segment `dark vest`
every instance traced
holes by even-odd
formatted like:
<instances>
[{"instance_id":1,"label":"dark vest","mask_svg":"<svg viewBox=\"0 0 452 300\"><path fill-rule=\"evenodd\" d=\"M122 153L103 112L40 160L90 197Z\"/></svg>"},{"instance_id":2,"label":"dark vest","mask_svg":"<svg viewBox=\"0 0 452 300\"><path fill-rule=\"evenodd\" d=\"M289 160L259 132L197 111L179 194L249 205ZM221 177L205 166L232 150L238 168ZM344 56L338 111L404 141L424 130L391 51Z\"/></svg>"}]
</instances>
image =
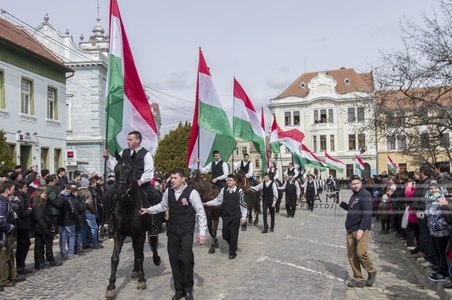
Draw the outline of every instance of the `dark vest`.
<instances>
[{"instance_id":1,"label":"dark vest","mask_svg":"<svg viewBox=\"0 0 452 300\"><path fill-rule=\"evenodd\" d=\"M219 162L215 164L215 161L212 161L211 166L212 174L212 178L216 178L220 176L224 175L224 173L222 167L224 162L221 159Z\"/></svg>"},{"instance_id":2,"label":"dark vest","mask_svg":"<svg viewBox=\"0 0 452 300\"><path fill-rule=\"evenodd\" d=\"M146 149L142 148L137 152L136 151L136 156L134 162L133 162L135 170L135 174L136 180L139 180L144 172L144 168L145 164L144 162L144 158L148 152ZM130 149L124 149L121 156L130 158L132 150Z\"/></svg>"},{"instance_id":3,"label":"dark vest","mask_svg":"<svg viewBox=\"0 0 452 300\"><path fill-rule=\"evenodd\" d=\"M245 173L248 173L249 171L249 169L250 161L247 162L245 166L244 163L244 162L242 159L241 164L240 170Z\"/></svg>"},{"instance_id":4,"label":"dark vest","mask_svg":"<svg viewBox=\"0 0 452 300\"><path fill-rule=\"evenodd\" d=\"M223 216L229 216L240 217L241 215L240 205L239 188L236 188L236 191L231 193L229 192L227 186L223 191L222 215Z\"/></svg>"},{"instance_id":5,"label":"dark vest","mask_svg":"<svg viewBox=\"0 0 452 300\"><path fill-rule=\"evenodd\" d=\"M174 189L170 188L168 191L168 197L169 217L167 226L168 226L167 230L171 233L178 236L182 235L186 233L190 233L194 234L195 224L195 211L189 200L190 195L193 190L189 185L183 191L179 198L176 202Z\"/></svg>"},{"instance_id":6,"label":"dark vest","mask_svg":"<svg viewBox=\"0 0 452 300\"><path fill-rule=\"evenodd\" d=\"M286 195L296 195L296 181L294 180L293 179L291 183L289 180L286 183L286 187L285 189Z\"/></svg>"},{"instance_id":7,"label":"dark vest","mask_svg":"<svg viewBox=\"0 0 452 300\"><path fill-rule=\"evenodd\" d=\"M311 184L308 180L306 183L306 193L315 193L315 188L314 183L315 185L314 181L311 182Z\"/></svg>"},{"instance_id":8,"label":"dark vest","mask_svg":"<svg viewBox=\"0 0 452 300\"><path fill-rule=\"evenodd\" d=\"M273 202L274 197L273 192L273 191L272 187L274 183L273 180L267 188L265 181L261 184L263 184L263 201L269 202Z\"/></svg>"}]
</instances>

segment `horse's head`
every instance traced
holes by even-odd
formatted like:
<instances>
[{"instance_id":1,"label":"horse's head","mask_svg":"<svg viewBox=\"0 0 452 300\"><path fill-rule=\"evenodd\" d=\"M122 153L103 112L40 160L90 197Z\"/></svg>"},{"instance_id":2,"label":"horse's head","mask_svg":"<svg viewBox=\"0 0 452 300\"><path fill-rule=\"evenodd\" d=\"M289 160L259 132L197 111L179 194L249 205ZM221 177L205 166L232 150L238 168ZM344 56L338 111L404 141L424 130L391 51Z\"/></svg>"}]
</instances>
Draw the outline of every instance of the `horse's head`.
<instances>
[{"instance_id":1,"label":"horse's head","mask_svg":"<svg viewBox=\"0 0 452 300\"><path fill-rule=\"evenodd\" d=\"M133 162L134 162L136 156L135 152L130 158L126 156L121 157L116 151L115 156L117 163L114 169L115 175L115 184L118 192L122 195L127 194L127 191L132 188L135 181L135 170Z\"/></svg>"},{"instance_id":2,"label":"horse's head","mask_svg":"<svg viewBox=\"0 0 452 300\"><path fill-rule=\"evenodd\" d=\"M187 180L187 184L189 185L199 193L202 201L206 202L213 199L218 195L218 191L215 185L203 179L202 180L199 176L195 176L188 179Z\"/></svg>"}]
</instances>

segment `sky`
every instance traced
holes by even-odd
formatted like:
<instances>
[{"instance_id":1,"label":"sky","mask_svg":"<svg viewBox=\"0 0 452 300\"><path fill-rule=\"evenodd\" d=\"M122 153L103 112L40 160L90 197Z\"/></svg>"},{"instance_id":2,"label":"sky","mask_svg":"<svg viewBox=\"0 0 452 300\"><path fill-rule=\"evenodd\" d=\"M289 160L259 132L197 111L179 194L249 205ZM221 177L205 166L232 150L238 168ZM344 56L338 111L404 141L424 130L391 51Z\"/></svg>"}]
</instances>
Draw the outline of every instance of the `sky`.
<instances>
[{"instance_id":1,"label":"sky","mask_svg":"<svg viewBox=\"0 0 452 300\"><path fill-rule=\"evenodd\" d=\"M141 80L152 101L160 105L162 121L161 134L165 134L176 127L180 121L192 121L195 98L199 46L201 47L220 98L227 113L232 115L233 83L234 76L247 93L259 114L262 106L266 115L266 127L270 126L270 113L267 105L303 73L338 69L342 67L353 68L358 72L368 72L381 63L381 53L389 53L402 47L402 25L404 17L418 24L422 24L422 13L431 16L439 7L437 0L388 0L372 1L354 0L340 1L334 0L314 1L292 0L233 0L223 1L201 0L168 0L164 1L146 0L118 0L119 7ZM67 30L72 34L74 42L78 44L81 33L87 41L99 15L100 23L108 34L109 0L39 0L0 0L0 10L6 10L6 19L17 18L24 28L37 27L48 13L50 23L63 33Z\"/></svg>"}]
</instances>

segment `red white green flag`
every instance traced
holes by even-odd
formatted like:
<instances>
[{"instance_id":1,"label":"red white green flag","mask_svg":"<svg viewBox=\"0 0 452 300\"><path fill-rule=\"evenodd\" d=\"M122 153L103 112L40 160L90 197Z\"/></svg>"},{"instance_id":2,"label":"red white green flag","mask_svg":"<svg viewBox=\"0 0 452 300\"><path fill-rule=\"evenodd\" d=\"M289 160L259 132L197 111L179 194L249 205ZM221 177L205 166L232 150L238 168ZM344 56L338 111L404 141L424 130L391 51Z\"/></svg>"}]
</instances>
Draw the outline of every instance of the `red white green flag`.
<instances>
[{"instance_id":1,"label":"red white green flag","mask_svg":"<svg viewBox=\"0 0 452 300\"><path fill-rule=\"evenodd\" d=\"M150 152L154 152L157 148L158 142L157 128L154 119L151 108L139 77L134 61L132 53L121 17L118 5L116 0L110 0L110 29L109 27L110 45L108 75L108 91L105 105L106 113L106 134L107 148L112 154L116 151L120 152L122 149L127 148L127 136L129 132L137 130L142 134L142 141L141 145Z\"/></svg>"},{"instance_id":2,"label":"red white green flag","mask_svg":"<svg viewBox=\"0 0 452 300\"><path fill-rule=\"evenodd\" d=\"M388 156L388 169L389 173L396 174L399 170L399 166L393 162L389 155Z\"/></svg>"},{"instance_id":3,"label":"red white green flag","mask_svg":"<svg viewBox=\"0 0 452 300\"><path fill-rule=\"evenodd\" d=\"M210 72L200 47L199 52L199 61L195 108L190 137L187 159L187 167L197 169L197 157L199 156L201 166L205 166L213 160L212 152L217 149L221 154L222 160L227 161L235 148L237 143L226 113L223 108L220 99L213 82Z\"/></svg>"},{"instance_id":4,"label":"red white green flag","mask_svg":"<svg viewBox=\"0 0 452 300\"><path fill-rule=\"evenodd\" d=\"M234 89L233 96L234 94L233 111L233 131L235 135L245 140L253 143L262 160L262 172L264 172L267 162L265 136L265 132L261 125L256 111L251 101L237 80L234 77Z\"/></svg>"},{"instance_id":5,"label":"red white green flag","mask_svg":"<svg viewBox=\"0 0 452 300\"><path fill-rule=\"evenodd\" d=\"M271 130L270 139L269 143L272 151L275 154L279 154L280 152L280 147L281 145L279 141L279 134L278 129L279 131L279 127L277 124L276 119L274 116L273 119Z\"/></svg>"},{"instance_id":6,"label":"red white green flag","mask_svg":"<svg viewBox=\"0 0 452 300\"><path fill-rule=\"evenodd\" d=\"M364 163L361 158L357 155L355 155L355 168L360 170L363 171L364 171L365 167L364 169Z\"/></svg>"},{"instance_id":7,"label":"red white green flag","mask_svg":"<svg viewBox=\"0 0 452 300\"><path fill-rule=\"evenodd\" d=\"M327 166L323 163L321 159L316 156L312 151L303 144L301 144L301 151L300 155L294 154L293 157L294 163L295 163L302 167L309 166L314 168L318 168L325 169Z\"/></svg>"},{"instance_id":8,"label":"red white green flag","mask_svg":"<svg viewBox=\"0 0 452 300\"><path fill-rule=\"evenodd\" d=\"M344 162L334 158L325 152L325 162L327 166L329 169L333 169L340 173L343 173L346 167Z\"/></svg>"}]
</instances>

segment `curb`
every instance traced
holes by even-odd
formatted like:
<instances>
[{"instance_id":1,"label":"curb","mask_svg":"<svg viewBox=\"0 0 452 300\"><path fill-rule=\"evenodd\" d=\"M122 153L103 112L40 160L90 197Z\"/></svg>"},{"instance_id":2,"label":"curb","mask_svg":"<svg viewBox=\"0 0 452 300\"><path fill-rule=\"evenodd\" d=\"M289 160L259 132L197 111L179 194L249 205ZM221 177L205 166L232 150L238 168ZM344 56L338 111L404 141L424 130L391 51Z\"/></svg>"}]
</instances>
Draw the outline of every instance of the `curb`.
<instances>
[{"instance_id":1,"label":"curb","mask_svg":"<svg viewBox=\"0 0 452 300\"><path fill-rule=\"evenodd\" d=\"M444 288L442 285L445 282L435 282L428 279L430 287L437 292L438 296L443 300L452 300L452 289L449 290ZM420 265L422 264L416 260L406 247L402 245L400 248L406 252L409 257L413 260L413 262L421 273L426 277L430 276L430 274L434 271L429 268L426 268Z\"/></svg>"}]
</instances>

